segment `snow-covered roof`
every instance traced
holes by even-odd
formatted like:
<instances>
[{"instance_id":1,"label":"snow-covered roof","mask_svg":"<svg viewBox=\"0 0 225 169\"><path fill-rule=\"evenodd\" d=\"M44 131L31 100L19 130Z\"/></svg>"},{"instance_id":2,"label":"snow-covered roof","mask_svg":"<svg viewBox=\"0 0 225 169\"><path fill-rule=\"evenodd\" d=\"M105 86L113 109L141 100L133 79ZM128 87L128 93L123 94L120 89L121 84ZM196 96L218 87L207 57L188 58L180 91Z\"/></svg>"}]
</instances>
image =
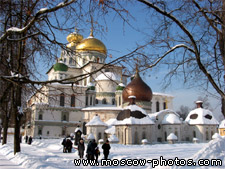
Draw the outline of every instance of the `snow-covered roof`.
<instances>
[{"instance_id":1,"label":"snow-covered roof","mask_svg":"<svg viewBox=\"0 0 225 169\"><path fill-rule=\"evenodd\" d=\"M108 126L112 126L112 125L116 124L117 119L116 118L113 118L109 119L109 120L105 122Z\"/></svg>"},{"instance_id":2,"label":"snow-covered roof","mask_svg":"<svg viewBox=\"0 0 225 169\"><path fill-rule=\"evenodd\" d=\"M97 115L93 117L92 120L91 120L85 125L88 126L107 126L107 124L101 121L100 117Z\"/></svg>"},{"instance_id":3,"label":"snow-covered roof","mask_svg":"<svg viewBox=\"0 0 225 169\"><path fill-rule=\"evenodd\" d=\"M212 137L212 139L221 138L221 137L218 133L214 133Z\"/></svg>"},{"instance_id":4,"label":"snow-covered roof","mask_svg":"<svg viewBox=\"0 0 225 169\"><path fill-rule=\"evenodd\" d=\"M76 132L80 130L81 131L83 130L79 127L77 127L74 132L76 133Z\"/></svg>"},{"instance_id":5,"label":"snow-covered roof","mask_svg":"<svg viewBox=\"0 0 225 169\"><path fill-rule=\"evenodd\" d=\"M123 108L114 106L104 106L106 105L100 107L99 105L98 107L96 106L83 108L82 110L85 111L102 110L118 110L116 111L121 110L123 110Z\"/></svg>"},{"instance_id":6,"label":"snow-covered roof","mask_svg":"<svg viewBox=\"0 0 225 169\"><path fill-rule=\"evenodd\" d=\"M115 126L113 126L109 127L109 128L105 130L105 133L110 134L115 134Z\"/></svg>"},{"instance_id":7,"label":"snow-covered roof","mask_svg":"<svg viewBox=\"0 0 225 169\"><path fill-rule=\"evenodd\" d=\"M181 124L182 122L178 116L174 114L173 114L169 113L171 114L166 114L163 119L162 122L162 124Z\"/></svg>"},{"instance_id":8,"label":"snow-covered roof","mask_svg":"<svg viewBox=\"0 0 225 169\"><path fill-rule=\"evenodd\" d=\"M220 122L219 128L225 128L225 120L224 120Z\"/></svg>"},{"instance_id":9,"label":"snow-covered roof","mask_svg":"<svg viewBox=\"0 0 225 169\"><path fill-rule=\"evenodd\" d=\"M175 97L172 95L163 93L153 92L153 96L157 96L155 95L160 96L173 97L171 98Z\"/></svg>"},{"instance_id":10,"label":"snow-covered roof","mask_svg":"<svg viewBox=\"0 0 225 169\"><path fill-rule=\"evenodd\" d=\"M142 141L140 142L144 143L148 143L148 140L146 139L142 139Z\"/></svg>"},{"instance_id":11,"label":"snow-covered roof","mask_svg":"<svg viewBox=\"0 0 225 169\"><path fill-rule=\"evenodd\" d=\"M119 76L112 72L106 72L102 73L98 76L97 77L95 80L98 81L103 80L107 80L120 81L120 76Z\"/></svg>"},{"instance_id":12,"label":"snow-covered roof","mask_svg":"<svg viewBox=\"0 0 225 169\"><path fill-rule=\"evenodd\" d=\"M115 136L117 135L112 134L109 139L108 137L108 140L111 142L119 142L119 139Z\"/></svg>"},{"instance_id":13,"label":"snow-covered roof","mask_svg":"<svg viewBox=\"0 0 225 169\"><path fill-rule=\"evenodd\" d=\"M154 113L147 114L149 115L149 116L152 120L156 120L156 117L164 113L167 114L168 113L172 113L176 115L178 117L179 117L181 116L174 111L170 109L164 109L166 110L162 110L158 112Z\"/></svg>"},{"instance_id":14,"label":"snow-covered roof","mask_svg":"<svg viewBox=\"0 0 225 169\"><path fill-rule=\"evenodd\" d=\"M148 115L145 111L145 110L135 104L134 105L130 105L125 107L124 109L129 109L131 111L139 111L146 115Z\"/></svg>"},{"instance_id":15,"label":"snow-covered roof","mask_svg":"<svg viewBox=\"0 0 225 169\"><path fill-rule=\"evenodd\" d=\"M220 123L214 118L216 117L214 117L212 112L206 109L200 108L195 108L197 109L192 110L188 115L185 120L187 122L191 125L205 124L212 125L217 125Z\"/></svg>"},{"instance_id":16,"label":"snow-covered roof","mask_svg":"<svg viewBox=\"0 0 225 169\"><path fill-rule=\"evenodd\" d=\"M176 135L174 133L170 133L167 138L167 140L177 140L178 139Z\"/></svg>"},{"instance_id":17,"label":"snow-covered roof","mask_svg":"<svg viewBox=\"0 0 225 169\"><path fill-rule=\"evenodd\" d=\"M87 138L88 140L92 140L95 139L94 135L91 133L90 133Z\"/></svg>"},{"instance_id":18,"label":"snow-covered roof","mask_svg":"<svg viewBox=\"0 0 225 169\"><path fill-rule=\"evenodd\" d=\"M149 118L151 117L147 116L145 117L144 117L140 119L135 118L133 117L125 118L125 119L120 121L118 120L115 125L124 125L129 124L127 125L140 124L144 124L142 125L147 124L154 124L154 122Z\"/></svg>"}]
</instances>

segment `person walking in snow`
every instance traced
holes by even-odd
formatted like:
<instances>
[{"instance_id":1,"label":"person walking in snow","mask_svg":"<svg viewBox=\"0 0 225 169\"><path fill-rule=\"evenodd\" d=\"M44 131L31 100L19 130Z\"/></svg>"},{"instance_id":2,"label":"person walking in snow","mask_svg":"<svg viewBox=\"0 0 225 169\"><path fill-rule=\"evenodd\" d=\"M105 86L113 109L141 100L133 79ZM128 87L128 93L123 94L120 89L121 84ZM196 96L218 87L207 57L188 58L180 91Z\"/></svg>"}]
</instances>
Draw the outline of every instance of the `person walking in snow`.
<instances>
[{"instance_id":1,"label":"person walking in snow","mask_svg":"<svg viewBox=\"0 0 225 169\"><path fill-rule=\"evenodd\" d=\"M111 148L108 140L106 140L106 141L102 146L104 157L104 159L108 159L109 152L110 148Z\"/></svg>"},{"instance_id":2,"label":"person walking in snow","mask_svg":"<svg viewBox=\"0 0 225 169\"><path fill-rule=\"evenodd\" d=\"M28 136L26 134L25 138L25 142L28 143Z\"/></svg>"},{"instance_id":3,"label":"person walking in snow","mask_svg":"<svg viewBox=\"0 0 225 169\"><path fill-rule=\"evenodd\" d=\"M88 143L87 152L86 150L87 155L87 159L90 160L94 160L95 149L94 145L96 144L93 144L93 141L95 140L91 141Z\"/></svg>"},{"instance_id":4,"label":"person walking in snow","mask_svg":"<svg viewBox=\"0 0 225 169\"><path fill-rule=\"evenodd\" d=\"M70 138L67 138L66 141L66 149L68 153L71 153L73 143L72 142Z\"/></svg>"},{"instance_id":5,"label":"person walking in snow","mask_svg":"<svg viewBox=\"0 0 225 169\"><path fill-rule=\"evenodd\" d=\"M98 145L95 149L95 156L96 164L98 162L98 158L100 154L99 148Z\"/></svg>"},{"instance_id":6,"label":"person walking in snow","mask_svg":"<svg viewBox=\"0 0 225 169\"><path fill-rule=\"evenodd\" d=\"M28 140L28 144L32 144L32 136L30 136Z\"/></svg>"},{"instance_id":7,"label":"person walking in snow","mask_svg":"<svg viewBox=\"0 0 225 169\"><path fill-rule=\"evenodd\" d=\"M66 138L64 138L62 142L63 148L63 153L66 153Z\"/></svg>"},{"instance_id":8,"label":"person walking in snow","mask_svg":"<svg viewBox=\"0 0 225 169\"><path fill-rule=\"evenodd\" d=\"M78 144L78 153L80 158L82 159L84 155L85 147L83 139L80 139L80 140Z\"/></svg>"}]
</instances>

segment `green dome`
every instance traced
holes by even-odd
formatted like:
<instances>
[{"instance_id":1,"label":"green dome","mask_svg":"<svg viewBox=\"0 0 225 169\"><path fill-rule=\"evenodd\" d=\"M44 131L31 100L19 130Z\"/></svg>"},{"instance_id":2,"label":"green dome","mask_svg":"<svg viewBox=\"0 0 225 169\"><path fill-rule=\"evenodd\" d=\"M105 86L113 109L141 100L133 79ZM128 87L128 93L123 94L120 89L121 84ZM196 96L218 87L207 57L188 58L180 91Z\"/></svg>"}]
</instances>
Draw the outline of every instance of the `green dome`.
<instances>
[{"instance_id":1,"label":"green dome","mask_svg":"<svg viewBox=\"0 0 225 169\"><path fill-rule=\"evenodd\" d=\"M95 86L91 86L87 89L90 90L95 90Z\"/></svg>"},{"instance_id":2,"label":"green dome","mask_svg":"<svg viewBox=\"0 0 225 169\"><path fill-rule=\"evenodd\" d=\"M53 67L55 72L56 71L67 71L68 70L68 66L63 63L58 63L60 62L56 63Z\"/></svg>"}]
</instances>

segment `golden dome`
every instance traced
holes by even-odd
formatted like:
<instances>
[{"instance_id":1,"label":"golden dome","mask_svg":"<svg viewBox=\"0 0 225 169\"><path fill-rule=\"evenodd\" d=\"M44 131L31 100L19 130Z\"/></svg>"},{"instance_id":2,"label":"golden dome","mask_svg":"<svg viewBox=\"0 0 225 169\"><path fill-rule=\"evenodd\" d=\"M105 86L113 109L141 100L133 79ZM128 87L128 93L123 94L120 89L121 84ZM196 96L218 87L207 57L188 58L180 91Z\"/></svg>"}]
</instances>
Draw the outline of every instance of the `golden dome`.
<instances>
[{"instance_id":1,"label":"golden dome","mask_svg":"<svg viewBox=\"0 0 225 169\"><path fill-rule=\"evenodd\" d=\"M71 33L67 36L67 41L70 42L67 46L67 47L71 47L74 46L78 43L83 39L83 36L77 33L77 29L75 29L75 32Z\"/></svg>"},{"instance_id":2,"label":"golden dome","mask_svg":"<svg viewBox=\"0 0 225 169\"><path fill-rule=\"evenodd\" d=\"M151 101L152 97L152 91L150 87L142 80L138 72L137 72L133 80L124 88L122 93L123 101L124 103L129 101L128 97L131 96L136 96L136 101Z\"/></svg>"},{"instance_id":3,"label":"golden dome","mask_svg":"<svg viewBox=\"0 0 225 169\"><path fill-rule=\"evenodd\" d=\"M91 33L89 37L85 39L82 40L76 47L76 49L78 52L83 51L97 51L101 53L106 54L107 52L107 50L104 44L99 40L93 37L93 33L91 30Z\"/></svg>"}]
</instances>

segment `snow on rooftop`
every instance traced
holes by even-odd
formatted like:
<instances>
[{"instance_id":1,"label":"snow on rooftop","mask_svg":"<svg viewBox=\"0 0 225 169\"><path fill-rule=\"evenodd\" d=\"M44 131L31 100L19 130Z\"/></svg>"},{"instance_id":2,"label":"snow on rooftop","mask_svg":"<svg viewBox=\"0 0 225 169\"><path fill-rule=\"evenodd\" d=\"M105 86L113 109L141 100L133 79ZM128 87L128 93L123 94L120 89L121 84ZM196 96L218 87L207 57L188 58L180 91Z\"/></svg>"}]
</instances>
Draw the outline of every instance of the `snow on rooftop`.
<instances>
[{"instance_id":1,"label":"snow on rooftop","mask_svg":"<svg viewBox=\"0 0 225 169\"><path fill-rule=\"evenodd\" d=\"M157 96L155 95L160 96L173 97L175 96L172 95L163 93L153 92L153 96Z\"/></svg>"},{"instance_id":2,"label":"snow on rooftop","mask_svg":"<svg viewBox=\"0 0 225 169\"><path fill-rule=\"evenodd\" d=\"M112 72L106 72L102 73L98 76L97 77L95 80L98 81L103 80L107 80L120 81L120 76L119 76Z\"/></svg>"},{"instance_id":3,"label":"snow on rooftop","mask_svg":"<svg viewBox=\"0 0 225 169\"><path fill-rule=\"evenodd\" d=\"M112 125L116 124L117 119L116 118L113 118L109 119L109 120L105 122L108 126L112 126Z\"/></svg>"},{"instance_id":4,"label":"snow on rooftop","mask_svg":"<svg viewBox=\"0 0 225 169\"><path fill-rule=\"evenodd\" d=\"M115 134L115 126L113 126L109 127L109 128L105 130L105 133L110 134Z\"/></svg>"},{"instance_id":5,"label":"snow on rooftop","mask_svg":"<svg viewBox=\"0 0 225 169\"><path fill-rule=\"evenodd\" d=\"M177 140L178 139L176 135L174 133L170 133L167 138L167 140Z\"/></svg>"},{"instance_id":6,"label":"snow on rooftop","mask_svg":"<svg viewBox=\"0 0 225 169\"><path fill-rule=\"evenodd\" d=\"M85 125L88 126L107 126L107 124L101 121L100 117L97 115L93 117L92 120L91 120Z\"/></svg>"},{"instance_id":7,"label":"snow on rooftop","mask_svg":"<svg viewBox=\"0 0 225 169\"><path fill-rule=\"evenodd\" d=\"M197 109L192 110L188 115L185 120L187 122L191 125L205 124L212 125L217 125L220 123L214 118L216 117L214 117L212 112L206 109L200 108L195 108Z\"/></svg>"},{"instance_id":8,"label":"snow on rooftop","mask_svg":"<svg viewBox=\"0 0 225 169\"><path fill-rule=\"evenodd\" d=\"M212 139L221 138L221 137L218 133L214 133L212 137Z\"/></svg>"},{"instance_id":9,"label":"snow on rooftop","mask_svg":"<svg viewBox=\"0 0 225 169\"><path fill-rule=\"evenodd\" d=\"M154 124L154 122L149 118L151 117L147 116L146 117L139 119L133 117L125 118L125 119L120 121L120 120L117 121L115 125L127 125L140 124L144 125L149 124Z\"/></svg>"},{"instance_id":10,"label":"snow on rooftop","mask_svg":"<svg viewBox=\"0 0 225 169\"><path fill-rule=\"evenodd\" d=\"M117 135L112 134L109 139L108 137L108 140L111 142L119 142L119 139L115 136Z\"/></svg>"},{"instance_id":11,"label":"snow on rooftop","mask_svg":"<svg viewBox=\"0 0 225 169\"><path fill-rule=\"evenodd\" d=\"M167 114L168 113L172 113L179 117L181 116L174 111L170 109L164 109L166 110L162 110L158 112L154 113L147 114L149 115L149 116L152 120L156 120L156 117L164 113Z\"/></svg>"},{"instance_id":12,"label":"snow on rooftop","mask_svg":"<svg viewBox=\"0 0 225 169\"><path fill-rule=\"evenodd\" d=\"M225 120L224 120L220 122L219 128L225 128Z\"/></svg>"},{"instance_id":13,"label":"snow on rooftop","mask_svg":"<svg viewBox=\"0 0 225 169\"><path fill-rule=\"evenodd\" d=\"M119 86L124 87L126 86L122 83L119 83Z\"/></svg>"},{"instance_id":14,"label":"snow on rooftop","mask_svg":"<svg viewBox=\"0 0 225 169\"><path fill-rule=\"evenodd\" d=\"M163 119L162 122L162 124L181 124L182 122L178 116L174 114L166 114Z\"/></svg>"},{"instance_id":15,"label":"snow on rooftop","mask_svg":"<svg viewBox=\"0 0 225 169\"><path fill-rule=\"evenodd\" d=\"M129 109L131 111L139 111L146 115L148 115L145 111L145 110L135 104L134 105L130 105L125 107L124 109Z\"/></svg>"},{"instance_id":16,"label":"snow on rooftop","mask_svg":"<svg viewBox=\"0 0 225 169\"><path fill-rule=\"evenodd\" d=\"M91 111L96 110L123 110L123 108L110 105L109 106L103 105L105 106L96 106L83 108L82 110L86 111L91 110Z\"/></svg>"},{"instance_id":17,"label":"snow on rooftop","mask_svg":"<svg viewBox=\"0 0 225 169\"><path fill-rule=\"evenodd\" d=\"M83 130L79 127L77 127L74 132L76 133L77 131L81 131Z\"/></svg>"},{"instance_id":18,"label":"snow on rooftop","mask_svg":"<svg viewBox=\"0 0 225 169\"><path fill-rule=\"evenodd\" d=\"M90 133L87 138L88 140L92 140L95 139L94 135L91 133Z\"/></svg>"}]
</instances>

